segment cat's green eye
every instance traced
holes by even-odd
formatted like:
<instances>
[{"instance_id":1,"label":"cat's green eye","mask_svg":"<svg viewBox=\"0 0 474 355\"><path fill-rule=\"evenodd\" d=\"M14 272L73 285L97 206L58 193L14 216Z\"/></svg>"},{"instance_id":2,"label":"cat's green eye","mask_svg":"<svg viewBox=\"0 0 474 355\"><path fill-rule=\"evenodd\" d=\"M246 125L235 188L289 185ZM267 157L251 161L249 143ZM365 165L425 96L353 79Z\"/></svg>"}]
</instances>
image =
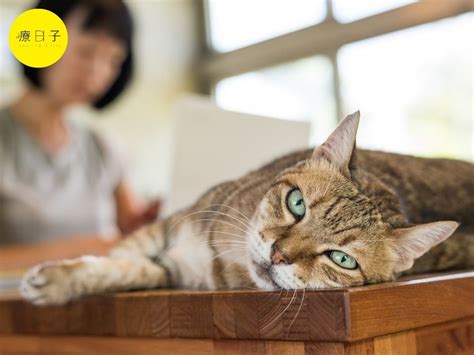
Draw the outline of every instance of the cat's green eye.
<instances>
[{"instance_id":1,"label":"cat's green eye","mask_svg":"<svg viewBox=\"0 0 474 355\"><path fill-rule=\"evenodd\" d=\"M300 219L304 217L306 209L302 193L299 189L294 189L288 194L287 201L287 206L290 212L298 219Z\"/></svg>"},{"instance_id":2,"label":"cat's green eye","mask_svg":"<svg viewBox=\"0 0 474 355\"><path fill-rule=\"evenodd\" d=\"M336 250L328 251L328 255L332 261L338 265L343 268L350 269L355 269L359 266L358 265L355 259L349 255L341 251Z\"/></svg>"}]
</instances>

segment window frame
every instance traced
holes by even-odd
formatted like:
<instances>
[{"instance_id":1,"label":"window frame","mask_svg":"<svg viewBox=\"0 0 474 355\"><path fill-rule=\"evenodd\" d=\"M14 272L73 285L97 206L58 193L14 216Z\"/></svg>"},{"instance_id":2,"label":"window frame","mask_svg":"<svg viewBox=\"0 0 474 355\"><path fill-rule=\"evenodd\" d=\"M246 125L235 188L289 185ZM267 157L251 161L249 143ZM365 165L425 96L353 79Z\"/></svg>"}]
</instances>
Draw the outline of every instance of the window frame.
<instances>
[{"instance_id":1,"label":"window frame","mask_svg":"<svg viewBox=\"0 0 474 355\"><path fill-rule=\"evenodd\" d=\"M339 49L345 45L402 30L448 18L474 11L471 0L440 0L436 1L424 0L402 6L348 23L338 22L334 16L333 7L333 0L326 0L326 18L320 23L295 31L228 52L218 52L213 49L210 33L209 8L208 0L202 0L205 50L197 67L200 80L202 91L213 96L217 82L226 78L294 61L303 58L318 55L324 55L328 57L333 67L333 84L336 107L337 121L342 120L343 113L337 56Z\"/></svg>"}]
</instances>

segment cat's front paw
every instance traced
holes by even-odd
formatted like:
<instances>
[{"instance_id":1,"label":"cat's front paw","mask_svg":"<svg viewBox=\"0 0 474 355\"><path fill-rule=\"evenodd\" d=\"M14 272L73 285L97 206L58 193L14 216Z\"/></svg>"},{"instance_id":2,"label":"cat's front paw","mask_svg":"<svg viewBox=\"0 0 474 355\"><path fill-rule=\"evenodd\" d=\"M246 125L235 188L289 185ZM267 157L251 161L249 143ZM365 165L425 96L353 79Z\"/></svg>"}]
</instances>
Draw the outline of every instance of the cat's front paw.
<instances>
[{"instance_id":1,"label":"cat's front paw","mask_svg":"<svg viewBox=\"0 0 474 355\"><path fill-rule=\"evenodd\" d=\"M68 267L66 264L59 262L48 262L36 266L29 270L24 276L20 285L20 292L23 297L35 305L59 305L64 304L73 298L73 294L69 276L68 275Z\"/></svg>"}]
</instances>

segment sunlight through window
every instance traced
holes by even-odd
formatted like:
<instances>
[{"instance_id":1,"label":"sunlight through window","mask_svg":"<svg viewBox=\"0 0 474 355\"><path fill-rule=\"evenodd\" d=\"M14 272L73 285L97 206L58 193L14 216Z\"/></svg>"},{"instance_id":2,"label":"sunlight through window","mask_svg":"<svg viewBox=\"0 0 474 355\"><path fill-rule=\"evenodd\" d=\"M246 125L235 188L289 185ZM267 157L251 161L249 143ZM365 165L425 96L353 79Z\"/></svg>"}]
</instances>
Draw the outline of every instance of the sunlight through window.
<instances>
[{"instance_id":1,"label":"sunlight through window","mask_svg":"<svg viewBox=\"0 0 474 355\"><path fill-rule=\"evenodd\" d=\"M222 80L216 86L215 95L217 104L226 109L286 119L303 120L310 120L312 124L312 143L320 142L336 123L335 105L331 62L323 55L299 60L295 62L240 75Z\"/></svg>"},{"instance_id":2,"label":"sunlight through window","mask_svg":"<svg viewBox=\"0 0 474 355\"><path fill-rule=\"evenodd\" d=\"M326 13L325 0L227 0L208 0L210 33L212 46L216 51L223 52L229 51L296 30L316 24L324 19Z\"/></svg>"},{"instance_id":3,"label":"sunlight through window","mask_svg":"<svg viewBox=\"0 0 474 355\"><path fill-rule=\"evenodd\" d=\"M429 156L443 156L469 159L473 160L473 104L473 55L474 47L471 36L474 31L474 15L468 14L345 46L338 53L344 111L349 112L360 108L363 117L358 142L369 148L389 150L405 153L414 153Z\"/></svg>"}]
</instances>

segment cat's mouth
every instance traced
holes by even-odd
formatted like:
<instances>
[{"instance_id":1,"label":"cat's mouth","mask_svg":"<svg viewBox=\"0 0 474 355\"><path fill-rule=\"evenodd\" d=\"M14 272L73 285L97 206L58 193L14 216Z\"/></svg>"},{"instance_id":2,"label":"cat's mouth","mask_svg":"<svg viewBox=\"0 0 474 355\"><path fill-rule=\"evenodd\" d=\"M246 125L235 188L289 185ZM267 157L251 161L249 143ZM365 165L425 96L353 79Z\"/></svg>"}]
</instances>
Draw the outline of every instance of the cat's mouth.
<instances>
[{"instance_id":1,"label":"cat's mouth","mask_svg":"<svg viewBox=\"0 0 474 355\"><path fill-rule=\"evenodd\" d=\"M256 262L252 259L252 264L255 269L256 275L261 279L266 282L270 284L275 288L280 288L280 287L273 279L271 275L271 265L266 266Z\"/></svg>"}]
</instances>

